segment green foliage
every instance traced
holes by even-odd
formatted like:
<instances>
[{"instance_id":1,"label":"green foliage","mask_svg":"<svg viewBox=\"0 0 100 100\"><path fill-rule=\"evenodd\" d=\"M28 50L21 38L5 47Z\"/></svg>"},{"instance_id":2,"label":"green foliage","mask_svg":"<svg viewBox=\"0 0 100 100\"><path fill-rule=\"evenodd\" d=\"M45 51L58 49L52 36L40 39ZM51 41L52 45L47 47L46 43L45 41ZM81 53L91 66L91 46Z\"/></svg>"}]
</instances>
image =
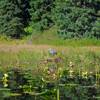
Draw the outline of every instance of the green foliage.
<instances>
[{"instance_id":1,"label":"green foliage","mask_svg":"<svg viewBox=\"0 0 100 100\"><path fill-rule=\"evenodd\" d=\"M93 26L92 31L93 36L97 38L98 40L100 37L100 18L98 18L95 22Z\"/></svg>"},{"instance_id":2,"label":"green foliage","mask_svg":"<svg viewBox=\"0 0 100 100\"><path fill-rule=\"evenodd\" d=\"M100 1L98 0L92 0L88 1L90 0L85 1L81 0L70 0L72 1L68 0L67 1L65 0L58 0L60 1L56 1L55 5L56 3L55 9L53 13L55 14L55 17L54 18L59 28L58 30L58 34L65 39L68 38L80 38L87 37L85 38L89 37L91 38L93 37L97 37L99 38L98 32L99 34L100 32L97 28L96 30L97 26L98 28L97 24L93 24L95 23L99 23L98 17L100 17L100 16L95 15L100 11L100 7L99 5ZM92 31L92 27L94 31L95 29L95 32ZM96 35L93 35L94 34Z\"/></svg>"},{"instance_id":3,"label":"green foliage","mask_svg":"<svg viewBox=\"0 0 100 100\"><path fill-rule=\"evenodd\" d=\"M100 57L94 53L93 52L89 52L85 53L86 55L81 54L73 55L73 52L69 57L63 52L58 52L54 49L49 49L49 52L45 53L39 62L38 63L36 68L26 69L19 67L7 68L6 70L0 69L0 80L1 78L0 87L0 98L5 99L14 100L18 99L25 100L65 100L81 100L100 100L97 98L100 98L100 67L99 69L100 64L99 62ZM5 82L4 78L5 78L9 81L5 81L7 82L6 88L4 88L6 84L2 84ZM87 69L91 67L92 67L92 71L90 68L89 70ZM90 60L91 58L91 62Z\"/></svg>"},{"instance_id":4,"label":"green foliage","mask_svg":"<svg viewBox=\"0 0 100 100\"><path fill-rule=\"evenodd\" d=\"M31 23L30 25L37 30L39 30L41 31L49 29L53 24L57 25L58 27L57 26L58 35L64 39L69 38L67 39L74 38L99 38L100 36L99 37L100 30L98 29L99 25L99 20L98 20L100 16L99 14L100 10L100 6L99 5L100 1L98 0L85 0L87 1L79 0L51 0L53 1L45 0L39 0L33 1L31 0L30 4L31 6L30 15L31 13Z\"/></svg>"},{"instance_id":5,"label":"green foliage","mask_svg":"<svg viewBox=\"0 0 100 100\"><path fill-rule=\"evenodd\" d=\"M0 3L0 34L1 34L13 37L18 38L24 35L30 34L31 33L35 30L41 31L42 32L49 29L54 25L58 27L57 28L58 35L64 39L69 38L67 39L74 38L94 38L94 37L98 39L100 38L100 28L99 30L100 24L99 26L100 20L100 0L58 0L14 0L1 0Z\"/></svg>"},{"instance_id":6,"label":"green foliage","mask_svg":"<svg viewBox=\"0 0 100 100\"><path fill-rule=\"evenodd\" d=\"M13 37L18 38L22 36L24 33L25 35L24 28L25 20L27 21L25 18L28 16L24 16L25 12L24 10L26 9L21 7L25 6L25 2L23 5L22 1L23 3L23 0L18 1L16 0L17 1L11 0L0 0L0 34L2 34ZM21 6L20 4L21 2Z\"/></svg>"},{"instance_id":7,"label":"green foliage","mask_svg":"<svg viewBox=\"0 0 100 100\"><path fill-rule=\"evenodd\" d=\"M54 0L31 0L30 2L31 10L30 8L31 20L31 24L33 27L34 28L41 31L45 30L49 28L54 24L52 19L51 12L54 6L53 2L54 4Z\"/></svg>"}]
</instances>

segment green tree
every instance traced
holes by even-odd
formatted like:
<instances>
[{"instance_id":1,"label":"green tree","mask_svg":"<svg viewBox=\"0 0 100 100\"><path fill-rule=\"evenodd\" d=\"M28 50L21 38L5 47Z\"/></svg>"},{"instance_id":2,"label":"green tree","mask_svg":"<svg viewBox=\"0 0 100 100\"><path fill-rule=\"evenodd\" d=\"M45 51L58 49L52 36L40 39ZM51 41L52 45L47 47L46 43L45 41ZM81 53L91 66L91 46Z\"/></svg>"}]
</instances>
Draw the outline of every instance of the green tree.
<instances>
[{"instance_id":1,"label":"green tree","mask_svg":"<svg viewBox=\"0 0 100 100\"><path fill-rule=\"evenodd\" d=\"M25 10L25 6L23 6L24 2L23 4L23 0L0 0L0 34L2 34L16 38L18 38L25 34L24 30L24 26L26 26L23 24L26 24L26 21L24 20L28 19L25 17L27 17L25 13L26 13Z\"/></svg>"},{"instance_id":2,"label":"green tree","mask_svg":"<svg viewBox=\"0 0 100 100\"><path fill-rule=\"evenodd\" d=\"M98 18L95 22L92 29L92 35L98 39L100 38L100 18Z\"/></svg>"},{"instance_id":3,"label":"green tree","mask_svg":"<svg viewBox=\"0 0 100 100\"><path fill-rule=\"evenodd\" d=\"M97 19L98 19L97 15L96 15L100 10L100 0L56 0L56 1L55 5L56 4L55 8L53 12L53 16L55 13L54 20L55 18L55 23L57 24L59 28L58 30L58 34L65 39L68 38L76 38L91 37L89 38L95 37L96 34L94 36L93 33L92 29L94 30L93 26L94 27L97 27L93 25L95 24L93 23L99 23ZM98 31L96 29L95 29L95 31ZM100 31L98 32L98 33L100 33ZM97 32L94 32L96 33L97 33Z\"/></svg>"},{"instance_id":4,"label":"green tree","mask_svg":"<svg viewBox=\"0 0 100 100\"><path fill-rule=\"evenodd\" d=\"M20 16L22 20L22 22L25 27L29 25L30 17L29 8L30 10L30 0L18 0L17 3L18 6L21 11L20 14Z\"/></svg>"},{"instance_id":5,"label":"green tree","mask_svg":"<svg viewBox=\"0 0 100 100\"><path fill-rule=\"evenodd\" d=\"M54 4L54 0L31 0L30 3L31 8L30 11L31 17L31 21L30 25L34 28L38 30L42 30L41 31L45 30L49 28L54 24L52 18L51 14L52 10L52 9L54 6L53 2Z\"/></svg>"}]
</instances>

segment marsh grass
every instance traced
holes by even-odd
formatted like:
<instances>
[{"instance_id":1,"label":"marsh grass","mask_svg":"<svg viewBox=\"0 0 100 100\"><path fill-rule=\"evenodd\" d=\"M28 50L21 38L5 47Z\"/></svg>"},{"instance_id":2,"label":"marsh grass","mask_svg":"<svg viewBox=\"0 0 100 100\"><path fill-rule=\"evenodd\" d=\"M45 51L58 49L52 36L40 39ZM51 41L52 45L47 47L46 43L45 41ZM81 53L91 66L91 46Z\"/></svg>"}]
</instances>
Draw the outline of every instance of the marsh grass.
<instances>
[{"instance_id":1,"label":"marsh grass","mask_svg":"<svg viewBox=\"0 0 100 100\"><path fill-rule=\"evenodd\" d=\"M0 51L0 65L2 68L13 67L33 68L34 70L34 67L37 67L37 65L39 62L40 61L44 58L44 56L48 57L48 50L43 49L41 50L42 49L36 50L23 50L22 48L22 50L15 52L10 52ZM95 65L96 66L99 66L100 68L100 51L95 49L96 50L92 50L87 48L74 48L70 47L68 48L63 50L63 49L56 48L58 52L59 51L61 54L61 55L64 59L63 67L65 68L68 67L68 66L71 61L74 65L74 69L76 70L78 68L84 68L88 70L94 70ZM60 55L59 53L58 55Z\"/></svg>"},{"instance_id":2,"label":"marsh grass","mask_svg":"<svg viewBox=\"0 0 100 100\"><path fill-rule=\"evenodd\" d=\"M6 85L8 85L11 90L16 89L14 88L23 90L21 93L29 94L28 98L32 97L36 97L36 100L40 100L42 96L42 98L47 98L44 100L64 100L66 97L68 100L68 97L78 100L77 98L82 98L82 100L85 98L93 98L100 97L96 94L99 94L100 79L99 74L100 76L100 51L97 50L93 51L91 49L81 48L72 48L72 47L65 49L62 52L62 49L58 49L56 51L58 52L48 52L48 50L47 49L41 52L41 50L35 51L37 50L25 50L14 52L9 52L0 51L0 58L1 64L0 69L2 77L0 78L4 77L3 83L8 82L8 79L10 83L6 83ZM19 92L15 90L14 94L13 94L16 98L16 93ZM96 89L93 91L87 92L91 89ZM79 96L77 96L76 91L77 89ZM91 96L87 93L91 93L92 94ZM11 96L12 94L8 95L12 98ZM7 75L11 78L6 77ZM27 98L24 99L27 100Z\"/></svg>"},{"instance_id":3,"label":"marsh grass","mask_svg":"<svg viewBox=\"0 0 100 100\"><path fill-rule=\"evenodd\" d=\"M24 37L21 39L12 39L8 37L4 36L0 36L0 44L26 44L41 45L47 45L62 46L72 46L76 47L87 46L100 46L100 40L93 38L89 39L91 38L76 39L67 39L65 40L58 36L57 31L57 27L53 26L55 27L53 27L48 30L46 30L42 32L37 31L33 30L33 33L31 35Z\"/></svg>"},{"instance_id":4,"label":"marsh grass","mask_svg":"<svg viewBox=\"0 0 100 100\"><path fill-rule=\"evenodd\" d=\"M2 52L4 51L0 52L0 65L2 68L6 68L9 67L7 68L12 67L25 67L29 68L27 67L33 68L31 67L36 67L37 62L41 56L41 53L37 53L36 51L35 53L33 52L27 51L23 50L25 51L20 51L15 53L13 52Z\"/></svg>"}]
</instances>

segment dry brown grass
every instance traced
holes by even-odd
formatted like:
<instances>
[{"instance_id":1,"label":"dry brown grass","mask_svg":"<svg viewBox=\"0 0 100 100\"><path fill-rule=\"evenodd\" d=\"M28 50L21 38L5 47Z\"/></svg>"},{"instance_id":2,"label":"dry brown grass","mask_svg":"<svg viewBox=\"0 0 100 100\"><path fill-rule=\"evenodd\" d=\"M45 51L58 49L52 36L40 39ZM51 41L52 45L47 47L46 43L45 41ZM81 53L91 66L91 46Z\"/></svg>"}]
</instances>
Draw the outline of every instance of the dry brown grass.
<instances>
[{"instance_id":1,"label":"dry brown grass","mask_svg":"<svg viewBox=\"0 0 100 100\"><path fill-rule=\"evenodd\" d=\"M50 48L54 48L58 50L64 50L62 51L67 50L65 51L69 50L68 51L71 49L73 49L78 52L79 50L83 50L81 51L86 50L97 52L100 51L100 47L92 46L76 47L62 46L57 46L43 45L30 45L26 44L14 45L0 44L0 51L9 52L17 52L22 50L35 51L46 51Z\"/></svg>"}]
</instances>

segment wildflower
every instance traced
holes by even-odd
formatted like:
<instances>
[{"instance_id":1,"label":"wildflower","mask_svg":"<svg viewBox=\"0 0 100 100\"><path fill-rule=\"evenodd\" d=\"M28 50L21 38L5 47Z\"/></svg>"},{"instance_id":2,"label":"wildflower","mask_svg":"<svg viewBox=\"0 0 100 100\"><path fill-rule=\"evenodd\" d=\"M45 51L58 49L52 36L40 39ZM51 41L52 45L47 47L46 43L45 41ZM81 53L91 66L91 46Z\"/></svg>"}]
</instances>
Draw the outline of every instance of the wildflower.
<instances>
[{"instance_id":1,"label":"wildflower","mask_svg":"<svg viewBox=\"0 0 100 100\"><path fill-rule=\"evenodd\" d=\"M57 63L59 63L62 59L60 57L58 57L53 60Z\"/></svg>"},{"instance_id":2,"label":"wildflower","mask_svg":"<svg viewBox=\"0 0 100 100\"><path fill-rule=\"evenodd\" d=\"M53 79L56 79L56 74L53 74Z\"/></svg>"},{"instance_id":3,"label":"wildflower","mask_svg":"<svg viewBox=\"0 0 100 100\"><path fill-rule=\"evenodd\" d=\"M49 58L48 57L47 62L53 62L53 59Z\"/></svg>"},{"instance_id":4,"label":"wildflower","mask_svg":"<svg viewBox=\"0 0 100 100\"><path fill-rule=\"evenodd\" d=\"M51 48L48 50L51 55L56 55L57 53L57 51Z\"/></svg>"},{"instance_id":5,"label":"wildflower","mask_svg":"<svg viewBox=\"0 0 100 100\"><path fill-rule=\"evenodd\" d=\"M50 74L50 71L47 71L48 74Z\"/></svg>"},{"instance_id":6,"label":"wildflower","mask_svg":"<svg viewBox=\"0 0 100 100\"><path fill-rule=\"evenodd\" d=\"M2 79L4 87L7 87L8 85L8 81L7 77L8 79L8 74L5 73Z\"/></svg>"},{"instance_id":7,"label":"wildflower","mask_svg":"<svg viewBox=\"0 0 100 100\"><path fill-rule=\"evenodd\" d=\"M73 62L70 61L69 64L70 67L73 67Z\"/></svg>"},{"instance_id":8,"label":"wildflower","mask_svg":"<svg viewBox=\"0 0 100 100\"><path fill-rule=\"evenodd\" d=\"M19 87L20 88L22 88L21 84Z\"/></svg>"},{"instance_id":9,"label":"wildflower","mask_svg":"<svg viewBox=\"0 0 100 100\"><path fill-rule=\"evenodd\" d=\"M69 76L72 77L73 77L73 72L74 72L71 68L69 71Z\"/></svg>"},{"instance_id":10,"label":"wildflower","mask_svg":"<svg viewBox=\"0 0 100 100\"><path fill-rule=\"evenodd\" d=\"M5 88L9 86L8 85L6 82L4 85Z\"/></svg>"},{"instance_id":11,"label":"wildflower","mask_svg":"<svg viewBox=\"0 0 100 100\"><path fill-rule=\"evenodd\" d=\"M93 72L90 72L90 74L93 74Z\"/></svg>"},{"instance_id":12,"label":"wildflower","mask_svg":"<svg viewBox=\"0 0 100 100\"><path fill-rule=\"evenodd\" d=\"M87 79L88 72L82 72L82 77Z\"/></svg>"},{"instance_id":13,"label":"wildflower","mask_svg":"<svg viewBox=\"0 0 100 100\"><path fill-rule=\"evenodd\" d=\"M4 76L5 77L7 78L8 76L9 75L5 73Z\"/></svg>"},{"instance_id":14,"label":"wildflower","mask_svg":"<svg viewBox=\"0 0 100 100\"><path fill-rule=\"evenodd\" d=\"M48 68L48 71L50 74L55 73L56 69L56 67L54 66L52 66Z\"/></svg>"},{"instance_id":15,"label":"wildflower","mask_svg":"<svg viewBox=\"0 0 100 100\"><path fill-rule=\"evenodd\" d=\"M44 78L42 76L42 81L45 82Z\"/></svg>"}]
</instances>

